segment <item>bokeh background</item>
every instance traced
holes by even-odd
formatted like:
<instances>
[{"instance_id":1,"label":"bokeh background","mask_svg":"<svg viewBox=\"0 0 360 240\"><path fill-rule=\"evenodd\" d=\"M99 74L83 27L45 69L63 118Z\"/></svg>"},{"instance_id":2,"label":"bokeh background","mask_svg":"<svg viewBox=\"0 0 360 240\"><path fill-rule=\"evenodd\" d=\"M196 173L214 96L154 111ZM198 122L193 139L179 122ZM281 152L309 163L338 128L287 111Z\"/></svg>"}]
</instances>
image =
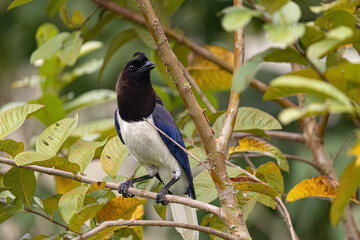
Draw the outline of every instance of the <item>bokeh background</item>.
<instances>
[{"instance_id":1,"label":"bokeh background","mask_svg":"<svg viewBox=\"0 0 360 240\"><path fill-rule=\"evenodd\" d=\"M61 21L57 14L52 20L46 14L47 0L37 0L6 12L11 0L0 0L0 107L7 103L15 101L26 102L40 96L41 92L35 88L13 88L12 83L17 80L37 74L37 69L29 63L30 54L36 49L35 34L37 27L44 22L51 22L57 25L61 31L70 31ZM220 23L219 11L228 6L232 5L232 1L226 0L186 0L171 18L171 24L179 28L189 37L201 45L219 45L233 51L233 35L224 31ZM330 226L328 213L331 202L318 199L305 199L287 205L296 231L301 239L332 240L346 239L341 226L334 227ZM148 54L152 50L138 39L127 44L116 52L105 70L101 83L97 82L97 73L83 76L64 89L61 94L65 95L70 93L76 96L91 89L114 89L117 78L123 66L131 57L133 53L140 50ZM274 240L290 238L287 228L278 212L265 207L258 203L246 222L253 239L270 239ZM40 234L55 234L62 229L37 216L27 213L20 213L0 225L0 239L7 240L20 239L23 234L29 232L33 236ZM331 115L325 137L328 151L331 157L337 152L340 146L351 133L353 129L351 121L345 117L337 115ZM246 59L272 45L266 38L260 27L260 20L254 20L246 29ZM119 19L105 26L97 38L104 43L104 47L80 60L79 64L89 58L102 59L105 54L110 41L118 32L131 26L128 22ZM319 175L311 166L290 160L290 174L282 172L285 180L285 194L300 180ZM273 102L262 102L262 96L252 88L248 88L241 98L241 106L250 106L258 108L276 116L281 108ZM112 102L82 110L80 121L94 120L112 116L116 102ZM267 83L276 76L290 71L290 66L286 64L263 63L256 78ZM300 156L308 160L312 160L311 152L302 144L275 139L271 139L272 143L286 153ZM11 137L27 144L31 136L39 134L44 126L36 120L30 119L18 130ZM145 228L144 239L158 239L163 235L165 239L180 239L173 229ZM89 0L73 0L67 2L70 12L80 8L86 17L96 6ZM300 5L303 14L302 19L308 21L317 17L308 10L308 5L319 5L320 1L310 0L299 0L295 3ZM52 179L46 176L39 176L50 181L38 181L37 193L46 195L52 191ZM352 159L346 155L345 149L336 160L335 165L337 174L341 173L344 168ZM223 91L215 94L219 103L219 109L226 109L229 92ZM94 160L94 166L87 172L88 176L100 179L105 175ZM283 127L285 131L300 132L298 124L294 123ZM164 85L158 73L154 70L152 77L155 84ZM360 207L354 206L354 215L359 226L360 224ZM146 212L149 218L157 218L149 206ZM350 61L360 61L355 55L349 54ZM254 163L258 165L264 162L260 159L254 159ZM96 22L96 14L89 24ZM201 235L201 239L209 239L206 235ZM2 165L0 171L7 171ZM177 109L169 109L174 113ZM351 146L352 141L345 146Z\"/></svg>"}]
</instances>

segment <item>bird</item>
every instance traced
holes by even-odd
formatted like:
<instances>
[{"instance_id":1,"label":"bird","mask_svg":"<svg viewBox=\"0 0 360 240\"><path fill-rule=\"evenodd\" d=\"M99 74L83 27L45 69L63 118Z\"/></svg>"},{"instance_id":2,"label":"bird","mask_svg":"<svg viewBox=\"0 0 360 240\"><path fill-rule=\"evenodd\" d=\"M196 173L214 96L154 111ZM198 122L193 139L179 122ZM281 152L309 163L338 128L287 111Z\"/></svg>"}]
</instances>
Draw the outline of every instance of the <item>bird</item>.
<instances>
[{"instance_id":1,"label":"bird","mask_svg":"<svg viewBox=\"0 0 360 240\"><path fill-rule=\"evenodd\" d=\"M164 205L169 204L165 199L165 194L173 194L196 199L192 174L187 154L173 142L157 130L155 126L166 134L184 148L185 146L180 132L172 116L166 109L163 102L155 91L151 83L150 75L150 71L155 68L155 64L149 60L143 52L136 52L131 60L127 62L121 72L116 85L117 101L117 108L114 113L116 130L121 141L127 148L130 155L132 155L136 161L146 169L147 175L127 180L119 185L118 192L124 197L133 197L127 190L135 183L155 177L165 185L157 194L155 202ZM198 223L195 209L184 205L173 203L169 203L174 221L183 222L197 225ZM187 240L197 240L199 234L197 231L180 228L175 229Z\"/></svg>"}]
</instances>

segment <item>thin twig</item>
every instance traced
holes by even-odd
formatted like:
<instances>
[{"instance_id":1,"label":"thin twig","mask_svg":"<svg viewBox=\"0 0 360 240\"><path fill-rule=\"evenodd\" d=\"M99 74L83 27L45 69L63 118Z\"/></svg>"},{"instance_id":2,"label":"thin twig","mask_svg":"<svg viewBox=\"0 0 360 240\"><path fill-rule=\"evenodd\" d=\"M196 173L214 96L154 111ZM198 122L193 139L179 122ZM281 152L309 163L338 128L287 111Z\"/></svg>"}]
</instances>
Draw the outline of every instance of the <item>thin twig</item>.
<instances>
[{"instance_id":1,"label":"thin twig","mask_svg":"<svg viewBox=\"0 0 360 240\"><path fill-rule=\"evenodd\" d=\"M8 159L9 158L0 157L0 163L6 164L12 166L28 169L50 175L54 175L63 177L85 183L92 184L97 182L101 182L101 180L91 178L80 175L76 175L72 173L52 168L50 168L34 165L29 165L17 166L14 160ZM192 199L175 195L166 194L165 199L167 202L176 203L203 210L221 217L220 210L219 208L213 205ZM127 190L131 194L145 198L156 199L157 193L131 187ZM106 188L113 190L118 190L119 184L111 182L106 182Z\"/></svg>"},{"instance_id":2,"label":"thin twig","mask_svg":"<svg viewBox=\"0 0 360 240\"><path fill-rule=\"evenodd\" d=\"M332 161L334 162L342 151L346 144L350 142L355 135L355 132L353 132L344 142L334 156L333 155Z\"/></svg>"},{"instance_id":3,"label":"thin twig","mask_svg":"<svg viewBox=\"0 0 360 240\"><path fill-rule=\"evenodd\" d=\"M160 129L150 122L145 118L142 119L154 128L171 141L184 151L185 153L189 155L200 164L202 165L208 170L210 169L204 162L200 160L189 151L185 148L183 147L178 143L170 137L164 132Z\"/></svg>"},{"instance_id":4,"label":"thin twig","mask_svg":"<svg viewBox=\"0 0 360 240\"><path fill-rule=\"evenodd\" d=\"M241 153L241 154L247 163L251 168L256 169L255 165L254 165L249 157L250 156L244 153Z\"/></svg>"},{"instance_id":5,"label":"thin twig","mask_svg":"<svg viewBox=\"0 0 360 240\"><path fill-rule=\"evenodd\" d=\"M181 64L181 67L184 72L185 76L187 79L197 92L202 100L212 113L215 113L216 111L216 110L212 104L210 102L206 96L202 91L201 89L191 75L187 69Z\"/></svg>"},{"instance_id":6,"label":"thin twig","mask_svg":"<svg viewBox=\"0 0 360 240\"><path fill-rule=\"evenodd\" d=\"M84 240L109 227L114 226L149 226L170 227L177 227L189 229L199 231L217 236L224 239L233 240L238 240L239 238L209 227L207 227L180 222L167 221L159 220L119 220L115 221L107 221L102 223L98 226L84 234L80 237L75 238L72 240Z\"/></svg>"},{"instance_id":7,"label":"thin twig","mask_svg":"<svg viewBox=\"0 0 360 240\"><path fill-rule=\"evenodd\" d=\"M275 200L280 206L282 209L285 216L284 215L284 220L286 223L290 231L291 236L292 240L298 240L297 234L296 233L293 227L289 213L286 207L282 201L279 197L276 197Z\"/></svg>"},{"instance_id":8,"label":"thin twig","mask_svg":"<svg viewBox=\"0 0 360 240\"><path fill-rule=\"evenodd\" d=\"M24 211L31 213L32 213L48 220L49 221L54 223L60 226L69 231L71 231L67 226L52 219L51 219L47 216L41 213L34 211L30 209L24 208Z\"/></svg>"},{"instance_id":9,"label":"thin twig","mask_svg":"<svg viewBox=\"0 0 360 240\"><path fill-rule=\"evenodd\" d=\"M103 7L101 5L97 5L97 6L89 15L76 29L76 30L80 30L90 19L97 11L98 10Z\"/></svg>"},{"instance_id":10,"label":"thin twig","mask_svg":"<svg viewBox=\"0 0 360 240\"><path fill-rule=\"evenodd\" d=\"M305 142L305 140L304 136L300 133L295 133L283 131L280 131L266 130L265 133L270 136L272 137L294 141L301 142ZM243 137L256 135L254 134L243 132L234 132L233 135L234 137L238 138Z\"/></svg>"}]
</instances>

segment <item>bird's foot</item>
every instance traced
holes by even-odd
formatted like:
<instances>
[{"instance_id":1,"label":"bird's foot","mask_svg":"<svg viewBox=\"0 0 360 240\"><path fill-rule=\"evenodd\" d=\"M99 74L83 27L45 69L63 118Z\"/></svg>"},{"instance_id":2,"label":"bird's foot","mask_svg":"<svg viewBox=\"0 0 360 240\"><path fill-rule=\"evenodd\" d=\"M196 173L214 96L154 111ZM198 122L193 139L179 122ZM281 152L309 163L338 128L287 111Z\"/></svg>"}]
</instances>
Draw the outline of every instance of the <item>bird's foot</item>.
<instances>
[{"instance_id":1,"label":"bird's foot","mask_svg":"<svg viewBox=\"0 0 360 240\"><path fill-rule=\"evenodd\" d=\"M162 188L156 196L155 203L160 203L165 206L166 205L169 203L165 200L165 195L167 194L167 190L163 188Z\"/></svg>"},{"instance_id":2,"label":"bird's foot","mask_svg":"<svg viewBox=\"0 0 360 240\"><path fill-rule=\"evenodd\" d=\"M128 180L124 182L119 185L118 192L125 198L130 197L134 197L134 195L129 193L128 192L128 188L133 187L133 182L131 178L130 180Z\"/></svg>"}]
</instances>

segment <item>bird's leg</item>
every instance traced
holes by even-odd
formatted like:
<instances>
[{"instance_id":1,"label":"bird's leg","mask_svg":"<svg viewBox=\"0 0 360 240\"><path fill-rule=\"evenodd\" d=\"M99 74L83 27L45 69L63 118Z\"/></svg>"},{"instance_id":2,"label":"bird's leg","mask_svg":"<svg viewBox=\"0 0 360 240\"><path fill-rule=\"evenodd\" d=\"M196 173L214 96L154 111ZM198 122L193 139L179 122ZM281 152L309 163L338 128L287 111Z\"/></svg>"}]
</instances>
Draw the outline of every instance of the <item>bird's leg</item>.
<instances>
[{"instance_id":1,"label":"bird's leg","mask_svg":"<svg viewBox=\"0 0 360 240\"><path fill-rule=\"evenodd\" d=\"M127 192L129 187L133 187L133 184L141 181L150 179L154 177L155 176L146 175L144 176L132 179L127 180L119 185L118 192L123 195L123 197L127 198L128 197L134 197L134 195L130 194Z\"/></svg>"},{"instance_id":2,"label":"bird's leg","mask_svg":"<svg viewBox=\"0 0 360 240\"><path fill-rule=\"evenodd\" d=\"M180 175L174 172L173 177L159 192L156 197L155 203L160 203L165 206L166 205L169 203L165 200L165 195L167 194L170 187L180 179Z\"/></svg>"}]
</instances>

